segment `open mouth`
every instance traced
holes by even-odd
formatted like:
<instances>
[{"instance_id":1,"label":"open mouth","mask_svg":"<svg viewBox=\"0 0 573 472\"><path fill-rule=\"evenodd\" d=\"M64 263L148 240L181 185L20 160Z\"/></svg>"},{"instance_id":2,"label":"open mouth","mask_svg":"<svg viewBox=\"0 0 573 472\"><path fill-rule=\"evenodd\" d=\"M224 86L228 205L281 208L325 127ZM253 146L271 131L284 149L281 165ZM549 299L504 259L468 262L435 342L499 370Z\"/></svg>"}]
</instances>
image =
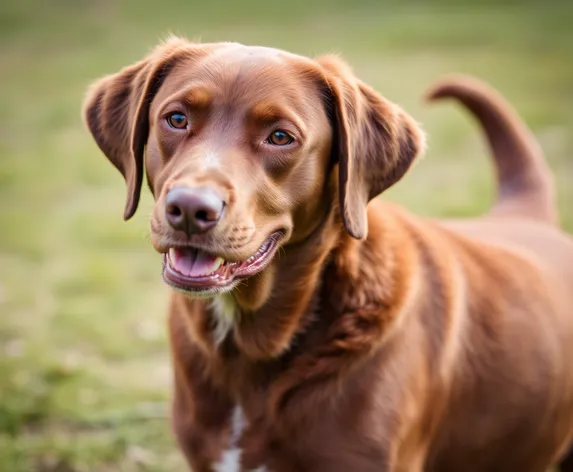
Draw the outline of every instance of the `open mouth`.
<instances>
[{"instance_id":1,"label":"open mouth","mask_svg":"<svg viewBox=\"0 0 573 472\"><path fill-rule=\"evenodd\" d=\"M164 255L163 270L163 276L166 283L180 290L197 293L206 292L217 292L234 287L237 280L249 277L262 271L271 260L284 233L280 231L276 231L269 236L254 254L245 261L233 262L227 261L221 257L193 247L182 247L172 248Z\"/></svg>"}]
</instances>

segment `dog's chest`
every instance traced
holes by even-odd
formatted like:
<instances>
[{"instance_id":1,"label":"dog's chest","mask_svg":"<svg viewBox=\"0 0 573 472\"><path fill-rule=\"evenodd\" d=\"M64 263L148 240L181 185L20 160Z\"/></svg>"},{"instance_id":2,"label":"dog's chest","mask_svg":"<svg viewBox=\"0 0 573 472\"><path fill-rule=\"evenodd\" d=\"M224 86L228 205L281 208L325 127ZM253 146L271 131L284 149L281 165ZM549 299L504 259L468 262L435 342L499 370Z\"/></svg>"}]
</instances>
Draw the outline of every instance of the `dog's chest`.
<instances>
[{"instance_id":1,"label":"dog's chest","mask_svg":"<svg viewBox=\"0 0 573 472\"><path fill-rule=\"evenodd\" d=\"M255 468L245 469L242 465L242 461L243 449L239 447L239 443L248 425L242 408L239 404L233 408L230 423L231 427L229 441L226 449L224 449L220 458L213 466L214 472L272 472L264 465L260 465Z\"/></svg>"}]
</instances>

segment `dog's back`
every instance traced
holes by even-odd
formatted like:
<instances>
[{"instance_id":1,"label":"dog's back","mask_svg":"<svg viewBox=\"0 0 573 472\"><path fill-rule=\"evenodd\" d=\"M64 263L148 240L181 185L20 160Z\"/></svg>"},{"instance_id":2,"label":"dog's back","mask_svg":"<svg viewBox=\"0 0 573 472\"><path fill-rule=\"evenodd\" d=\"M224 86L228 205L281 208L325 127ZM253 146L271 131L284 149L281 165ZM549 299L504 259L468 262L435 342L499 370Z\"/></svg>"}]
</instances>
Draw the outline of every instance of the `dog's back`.
<instances>
[{"instance_id":1,"label":"dog's back","mask_svg":"<svg viewBox=\"0 0 573 472\"><path fill-rule=\"evenodd\" d=\"M482 438L499 436L498 443L511 462L496 461L495 470L538 470L543 464L543 449L545 444L549 455L558 438L567 437L554 460L562 455L571 441L573 417L559 412L573 410L573 342L573 240L558 229L552 177L534 138L503 98L483 84L473 79L459 77L439 83L429 94L430 99L450 97L458 98L476 117L484 129L493 153L498 179L498 198L489 214L474 219L438 222L439 227L445 228L445 237L460 264L460 274L467 285L464 291L462 322L471 325L458 359L460 370L453 382L449 413L452 423L442 438L442 446L450 450L463 437L465 453L461 456L449 455L447 461L441 461L436 451L436 470L482 470L488 459L480 453L484 446ZM535 450L541 466L536 466L527 452L529 447ZM496 395L495 390L503 385L503 395ZM522 451L510 449L517 444ZM521 455L523 462L516 461Z\"/></svg>"},{"instance_id":2,"label":"dog's back","mask_svg":"<svg viewBox=\"0 0 573 472\"><path fill-rule=\"evenodd\" d=\"M558 299L563 301L566 323L573 323L573 239L559 229L553 177L546 163L541 150L532 133L501 95L481 82L469 77L455 77L438 83L428 94L429 99L457 98L472 112L484 130L492 151L498 183L498 197L489 213L478 218L462 220L442 221L442 225L475 241L490 246L493 252L497 248L512 252L527 259L546 278L549 291L558 290ZM521 272L516 270L512 273L518 278ZM542 289L532 285L531 290Z\"/></svg>"}]
</instances>

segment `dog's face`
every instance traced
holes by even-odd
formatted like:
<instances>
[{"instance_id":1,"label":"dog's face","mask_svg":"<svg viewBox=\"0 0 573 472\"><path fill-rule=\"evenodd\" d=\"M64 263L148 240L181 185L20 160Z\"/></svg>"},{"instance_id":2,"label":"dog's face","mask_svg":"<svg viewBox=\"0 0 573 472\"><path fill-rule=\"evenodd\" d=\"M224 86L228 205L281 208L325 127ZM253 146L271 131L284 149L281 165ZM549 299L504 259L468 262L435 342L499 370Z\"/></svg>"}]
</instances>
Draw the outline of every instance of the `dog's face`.
<instances>
[{"instance_id":1,"label":"dog's face","mask_svg":"<svg viewBox=\"0 0 573 472\"><path fill-rule=\"evenodd\" d=\"M282 52L265 48L249 48L234 44L218 45L200 60L181 61L166 78L151 104L146 160L147 177L156 199L151 224L153 244L157 250L166 254L165 279L176 287L201 293L231 290L241 279L262 271L268 264L282 241L296 242L303 239L325 218L321 195L330 164L331 128L321 100L318 84L304 75L304 61Z\"/></svg>"},{"instance_id":2,"label":"dog's face","mask_svg":"<svg viewBox=\"0 0 573 472\"><path fill-rule=\"evenodd\" d=\"M228 43L196 44L175 38L155 50L147 59L95 84L86 101L85 119L100 148L123 174L129 187L125 218L131 217L136 210L144 171L156 201L150 223L154 249L164 254L164 278L171 286L204 297L234 289L241 279L264 273L280 245L301 243L324 221L331 208L335 193L339 193L341 218L349 233L361 239L367 232L365 211L368 201L401 177L421 147L421 135L415 124L399 109L356 80L343 64L331 57L316 61L273 49ZM332 170L339 171L339 192L332 192L328 184Z\"/></svg>"}]
</instances>

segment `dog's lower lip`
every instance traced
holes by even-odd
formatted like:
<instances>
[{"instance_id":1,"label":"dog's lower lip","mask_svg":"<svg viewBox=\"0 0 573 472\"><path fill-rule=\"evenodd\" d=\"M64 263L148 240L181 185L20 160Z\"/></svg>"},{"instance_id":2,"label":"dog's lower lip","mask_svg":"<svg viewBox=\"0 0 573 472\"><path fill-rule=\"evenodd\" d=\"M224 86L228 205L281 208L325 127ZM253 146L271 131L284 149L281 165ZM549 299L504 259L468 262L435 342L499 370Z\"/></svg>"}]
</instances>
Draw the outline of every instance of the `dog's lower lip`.
<instances>
[{"instance_id":1,"label":"dog's lower lip","mask_svg":"<svg viewBox=\"0 0 573 472\"><path fill-rule=\"evenodd\" d=\"M239 262L226 262L218 267L213 273L206 275L191 276L183 274L175 269L170 258L170 252L164 254L163 263L163 277L166 283L180 290L197 293L198 292L222 289L232 286L237 279L249 277L256 274L264 269L268 265L278 246L278 243L285 233L281 230L271 233L255 253L245 261Z\"/></svg>"}]
</instances>

